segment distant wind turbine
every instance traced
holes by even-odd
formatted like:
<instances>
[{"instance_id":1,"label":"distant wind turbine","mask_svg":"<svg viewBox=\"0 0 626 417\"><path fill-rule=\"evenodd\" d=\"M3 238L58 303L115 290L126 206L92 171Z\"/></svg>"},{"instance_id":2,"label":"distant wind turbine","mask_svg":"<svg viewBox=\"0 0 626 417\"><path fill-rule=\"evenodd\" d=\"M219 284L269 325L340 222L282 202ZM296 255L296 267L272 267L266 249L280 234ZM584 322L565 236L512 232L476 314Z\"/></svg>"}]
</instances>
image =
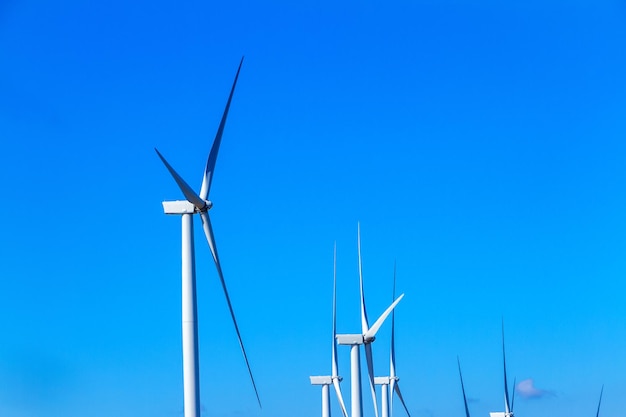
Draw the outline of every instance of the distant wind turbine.
<instances>
[{"instance_id":1,"label":"distant wind turbine","mask_svg":"<svg viewBox=\"0 0 626 417\"><path fill-rule=\"evenodd\" d=\"M310 379L312 385L322 385L322 417L330 417L330 399L329 386L333 385L340 405L343 413L344 417L348 417L348 415L339 384L342 380L342 377L338 376L337 351L336 332L336 242L334 248L333 289L333 314L332 337L331 372L331 376L311 376Z\"/></svg>"},{"instance_id":2,"label":"distant wind turbine","mask_svg":"<svg viewBox=\"0 0 626 417\"><path fill-rule=\"evenodd\" d=\"M410 414L402 396L398 383L399 379L396 374L395 357L395 310L393 310L391 314L391 336L390 359L390 372L388 377L375 377L375 385L382 385L382 397L381 401L382 417L388 417L393 415L393 399L394 393L398 396L408 416L410 417ZM393 285L392 300L395 300L396 274L396 264L394 261L394 276Z\"/></svg>"},{"instance_id":3,"label":"distant wind turbine","mask_svg":"<svg viewBox=\"0 0 626 417\"><path fill-rule=\"evenodd\" d=\"M360 229L360 224L357 231L358 244L358 254L360 286L361 318L362 332L359 334L345 334L337 335L337 340L340 345L347 345L351 346L351 417L362 417L361 375L360 372L360 345L364 345L365 349L369 380L372 397L374 406L375 416L378 417L378 411L375 387L372 348L371 344L374 342L376 334L386 318L404 296L404 294L400 295L382 314L370 328L369 325L365 305L363 286Z\"/></svg>"},{"instance_id":4,"label":"distant wind turbine","mask_svg":"<svg viewBox=\"0 0 626 417\"><path fill-rule=\"evenodd\" d=\"M410 414L402 396L399 385L399 379L396 374L395 357L395 310L392 311L391 324L391 337L390 360L390 403L391 415L393 415L393 397L394 393L398 396L408 416L410 417ZM395 298L396 278L396 264L394 260L394 276L392 298L393 300Z\"/></svg>"},{"instance_id":5,"label":"distant wind turbine","mask_svg":"<svg viewBox=\"0 0 626 417\"><path fill-rule=\"evenodd\" d=\"M237 71L223 115L205 167L200 193L198 194L192 189L164 158L159 151L155 149L158 155L176 182L187 200L163 201L163 207L166 214L182 215L182 322L183 356L184 417L200 417L199 380L198 339L195 263L195 256L193 232L193 214L200 214L204 231L218 274L239 342L259 405L261 405L259 396L239 330L220 264L216 245L208 212L213 204L208 198L219 148L229 109L243 61L243 57Z\"/></svg>"}]
</instances>

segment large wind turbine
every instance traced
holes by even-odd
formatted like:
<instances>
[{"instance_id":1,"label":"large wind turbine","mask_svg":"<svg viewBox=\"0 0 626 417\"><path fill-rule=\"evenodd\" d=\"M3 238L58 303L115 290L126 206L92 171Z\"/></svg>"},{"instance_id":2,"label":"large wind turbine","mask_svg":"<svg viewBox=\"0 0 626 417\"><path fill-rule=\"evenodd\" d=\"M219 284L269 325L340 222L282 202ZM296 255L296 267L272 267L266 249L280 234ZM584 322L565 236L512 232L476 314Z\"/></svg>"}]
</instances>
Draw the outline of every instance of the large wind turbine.
<instances>
[{"instance_id":1,"label":"large wind turbine","mask_svg":"<svg viewBox=\"0 0 626 417\"><path fill-rule=\"evenodd\" d=\"M243 61L243 57L237 71L223 115L205 167L200 193L198 194L191 188L155 148L158 155L178 185L187 200L169 201L163 201L163 207L166 214L182 215L182 327L183 351L184 417L200 417L199 380L197 311L194 240L193 235L193 214L200 214L204 231L218 274L236 331L239 342L259 405L261 405L258 393L237 323L222 272L208 211L212 206L212 202L208 198L220 144L230 105Z\"/></svg>"},{"instance_id":2,"label":"large wind turbine","mask_svg":"<svg viewBox=\"0 0 626 417\"><path fill-rule=\"evenodd\" d=\"M375 336L384 321L404 296L404 294L400 295L382 314L370 328L369 325L365 305L363 286L360 229L360 225L358 225L358 254L360 286L360 298L361 322L362 328L360 334L345 334L337 335L337 342L341 345L347 345L351 346L351 417L362 417L361 375L360 372L360 345L364 345L365 349L370 387L374 406L375 416L378 417L378 411L375 386L372 351L371 344L375 341Z\"/></svg>"},{"instance_id":3,"label":"large wind turbine","mask_svg":"<svg viewBox=\"0 0 626 417\"><path fill-rule=\"evenodd\" d=\"M393 414L393 401L394 391L400 400L408 416L410 417L410 414L402 396L398 383L399 379L396 374L395 359L395 310L393 310L391 314L391 336L390 359L390 372L388 377L375 377L375 385L382 385L382 398L381 402L382 412L382 417L388 417ZM396 265L394 261L394 274L392 300L395 299L396 273Z\"/></svg>"},{"instance_id":4,"label":"large wind turbine","mask_svg":"<svg viewBox=\"0 0 626 417\"><path fill-rule=\"evenodd\" d=\"M504 325L502 322L502 347L503 357L504 379L504 388L505 412L491 412L489 417L513 417L513 403L509 399L508 384L507 380L506 365L505 349L504 336ZM514 388L515 391L515 385Z\"/></svg>"},{"instance_id":5,"label":"large wind turbine","mask_svg":"<svg viewBox=\"0 0 626 417\"><path fill-rule=\"evenodd\" d=\"M333 284L333 315L332 338L332 363L331 376L311 376L310 379L312 385L322 385L322 417L330 417L330 399L329 386L333 385L340 405L343 413L344 417L348 417L348 415L340 388L339 384L342 380L342 377L338 376L337 352L336 331L336 244L335 242L334 251L334 264L333 275L334 279Z\"/></svg>"}]
</instances>

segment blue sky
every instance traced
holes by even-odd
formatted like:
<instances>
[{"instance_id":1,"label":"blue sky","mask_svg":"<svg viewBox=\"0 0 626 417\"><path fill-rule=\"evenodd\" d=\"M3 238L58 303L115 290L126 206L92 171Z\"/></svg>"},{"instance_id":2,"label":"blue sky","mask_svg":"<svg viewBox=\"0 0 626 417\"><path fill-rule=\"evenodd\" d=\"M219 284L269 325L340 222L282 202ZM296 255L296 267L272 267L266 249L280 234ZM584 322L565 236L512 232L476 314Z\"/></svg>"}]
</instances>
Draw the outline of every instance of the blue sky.
<instances>
[{"instance_id":1,"label":"blue sky","mask_svg":"<svg viewBox=\"0 0 626 417\"><path fill-rule=\"evenodd\" d=\"M157 146L188 182L197 187L240 57L246 56L224 136L211 193L213 222L223 267L264 406L259 412L209 252L197 227L201 395L207 416L319 416L319 388L310 386L308 376L329 373L333 242L338 246L338 331L355 332L359 329L356 224L361 221L365 287L370 317L378 315L390 302L394 259L398 264L398 290L407 294L397 309L397 364L403 392L414 417L445 417L464 414L455 361L460 356L473 417L502 409L500 322L504 317L510 378L533 380L541 398L516 400L516 416L584 416L594 413L601 385L605 384L602 416L624 414L620 394L626 390L626 308L623 299L626 270L626 119L626 5L620 1L474 2L455 0L396 2L228 2L223 4L109 1L105 3L6 0L0 3L0 231L0 416L181 416L182 408L180 313L180 219L163 215L161 201L183 197L152 149ZM389 328L383 326L374 347L377 375L388 369ZM340 373L349 377L349 350L339 347ZM373 415L365 397L366 417Z\"/></svg>"}]
</instances>

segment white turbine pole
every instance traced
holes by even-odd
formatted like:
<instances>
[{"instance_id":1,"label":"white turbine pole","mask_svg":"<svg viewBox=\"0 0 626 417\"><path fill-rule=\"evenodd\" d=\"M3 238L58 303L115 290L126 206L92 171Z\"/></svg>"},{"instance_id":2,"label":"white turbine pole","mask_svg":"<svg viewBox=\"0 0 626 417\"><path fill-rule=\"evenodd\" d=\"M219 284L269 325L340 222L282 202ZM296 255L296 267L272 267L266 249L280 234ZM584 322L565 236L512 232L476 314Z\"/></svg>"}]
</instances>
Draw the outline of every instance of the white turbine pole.
<instances>
[{"instance_id":1,"label":"white turbine pole","mask_svg":"<svg viewBox=\"0 0 626 417\"><path fill-rule=\"evenodd\" d=\"M184 404L184 417L200 417L199 385L198 336L197 319L195 261L193 231L193 214L182 214L182 322L183 366Z\"/></svg>"},{"instance_id":2,"label":"white turbine pole","mask_svg":"<svg viewBox=\"0 0 626 417\"><path fill-rule=\"evenodd\" d=\"M389 417L389 409L390 411L389 402L389 398L390 392L389 394L390 377L375 377L375 385L381 385L382 394L381 398L382 404L382 414L381 412L382 417ZM393 393L390 394L393 395Z\"/></svg>"},{"instance_id":3,"label":"white turbine pole","mask_svg":"<svg viewBox=\"0 0 626 417\"><path fill-rule=\"evenodd\" d=\"M351 347L350 355L351 359L351 417L362 417L362 404L360 362L360 346L365 342L362 334L341 334L336 336L337 342L340 345L347 345Z\"/></svg>"},{"instance_id":4,"label":"white turbine pole","mask_svg":"<svg viewBox=\"0 0 626 417\"><path fill-rule=\"evenodd\" d=\"M362 417L362 405L361 386L360 363L360 344L352 344L351 347L351 417Z\"/></svg>"},{"instance_id":5,"label":"white turbine pole","mask_svg":"<svg viewBox=\"0 0 626 417\"><path fill-rule=\"evenodd\" d=\"M329 389L330 385L333 385L333 380L331 376L310 376L310 380L312 385L322 385L322 417L330 417L331 413L330 408L330 396ZM339 403L343 406L343 402Z\"/></svg>"},{"instance_id":6,"label":"white turbine pole","mask_svg":"<svg viewBox=\"0 0 626 417\"><path fill-rule=\"evenodd\" d=\"M382 417L389 417L389 413L388 394L388 385L386 384L382 386Z\"/></svg>"},{"instance_id":7,"label":"white turbine pole","mask_svg":"<svg viewBox=\"0 0 626 417\"><path fill-rule=\"evenodd\" d=\"M322 417L330 417L330 402L329 389L329 385L326 384L322 386Z\"/></svg>"}]
</instances>

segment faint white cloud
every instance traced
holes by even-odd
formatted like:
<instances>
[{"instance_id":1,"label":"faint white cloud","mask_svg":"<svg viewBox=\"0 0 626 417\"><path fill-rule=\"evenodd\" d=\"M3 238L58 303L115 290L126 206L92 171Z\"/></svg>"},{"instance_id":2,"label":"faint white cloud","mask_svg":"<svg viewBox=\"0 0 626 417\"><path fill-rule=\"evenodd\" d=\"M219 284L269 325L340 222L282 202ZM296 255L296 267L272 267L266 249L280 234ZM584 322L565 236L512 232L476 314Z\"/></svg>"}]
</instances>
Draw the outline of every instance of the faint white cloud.
<instances>
[{"instance_id":1,"label":"faint white cloud","mask_svg":"<svg viewBox=\"0 0 626 417\"><path fill-rule=\"evenodd\" d=\"M537 399L556 395L552 391L541 389L535 387L534 382L532 378L528 378L519 382L515 388L516 392L524 399Z\"/></svg>"}]
</instances>

